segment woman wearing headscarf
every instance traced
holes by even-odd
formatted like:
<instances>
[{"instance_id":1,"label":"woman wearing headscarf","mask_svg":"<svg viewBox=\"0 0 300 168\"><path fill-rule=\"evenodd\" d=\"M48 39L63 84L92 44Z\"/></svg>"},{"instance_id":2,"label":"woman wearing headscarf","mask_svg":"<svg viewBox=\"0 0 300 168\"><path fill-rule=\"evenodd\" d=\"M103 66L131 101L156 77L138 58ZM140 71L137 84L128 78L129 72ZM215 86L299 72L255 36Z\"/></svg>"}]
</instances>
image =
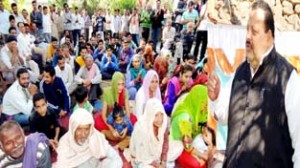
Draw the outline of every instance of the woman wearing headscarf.
<instances>
[{"instance_id":1,"label":"woman wearing headscarf","mask_svg":"<svg viewBox=\"0 0 300 168\"><path fill-rule=\"evenodd\" d=\"M137 168L141 167L145 168L158 167L166 167L166 161L175 161L182 151L183 147L181 143L174 141L171 143L169 143L168 136L169 131L167 126L168 124L167 116L165 113L164 108L160 100L155 98L152 98L147 101L144 114L140 118L135 127L130 141L130 148L124 150L124 155L127 160L131 162L133 168Z\"/></svg>"},{"instance_id":2,"label":"woman wearing headscarf","mask_svg":"<svg viewBox=\"0 0 300 168\"><path fill-rule=\"evenodd\" d=\"M79 108L71 115L69 125L69 130L61 139L58 146L57 151L58 156L57 163L57 168L75 167L78 168L90 168L111 167L122 168L122 161L120 157L116 151L110 146L104 135L97 131L94 127L94 120L91 114L84 109Z\"/></svg>"},{"instance_id":3,"label":"woman wearing headscarf","mask_svg":"<svg viewBox=\"0 0 300 168\"><path fill-rule=\"evenodd\" d=\"M144 76L146 75L146 71L145 70L142 66L141 63L141 59L140 55L136 54L137 55L134 55L129 66L129 68L126 74L126 88L128 89L129 93L129 100L134 100L136 96L136 94L138 90L141 86L143 81Z\"/></svg>"},{"instance_id":4,"label":"woman wearing headscarf","mask_svg":"<svg viewBox=\"0 0 300 168\"><path fill-rule=\"evenodd\" d=\"M138 118L140 118L142 115L144 111L145 105L148 100L152 98L156 98L161 101L161 94L159 86L159 78L157 73L153 70L149 70L144 78L143 83L141 87L138 91L136 95L136 100L135 98L136 103L135 113Z\"/></svg>"},{"instance_id":5,"label":"woman wearing headscarf","mask_svg":"<svg viewBox=\"0 0 300 168\"><path fill-rule=\"evenodd\" d=\"M127 117L128 115L133 126L134 125L137 119L136 118L131 112L129 105L128 92L126 88L125 87L125 79L123 74L119 72L115 72L112 78L112 83L111 87L105 88L103 92L103 96L102 98L103 102L103 106L101 114L97 117L96 118L95 125L96 129L100 131L106 135L107 136L106 132L113 130L106 123L108 115L110 114L115 104L116 103L125 110ZM109 139L113 139L115 138L106 137Z\"/></svg>"},{"instance_id":6,"label":"woman wearing headscarf","mask_svg":"<svg viewBox=\"0 0 300 168\"><path fill-rule=\"evenodd\" d=\"M201 125L207 122L208 113L207 106L208 101L207 96L208 92L206 86L198 85L193 87L190 91L181 98L177 102L174 107L171 118L170 141L175 140L182 140L186 136L187 136L193 139L199 134L201 133ZM189 153L182 152L184 153L178 158L183 162L179 163L184 167L201 167L200 163ZM193 142L196 144L198 142Z\"/></svg>"}]
</instances>

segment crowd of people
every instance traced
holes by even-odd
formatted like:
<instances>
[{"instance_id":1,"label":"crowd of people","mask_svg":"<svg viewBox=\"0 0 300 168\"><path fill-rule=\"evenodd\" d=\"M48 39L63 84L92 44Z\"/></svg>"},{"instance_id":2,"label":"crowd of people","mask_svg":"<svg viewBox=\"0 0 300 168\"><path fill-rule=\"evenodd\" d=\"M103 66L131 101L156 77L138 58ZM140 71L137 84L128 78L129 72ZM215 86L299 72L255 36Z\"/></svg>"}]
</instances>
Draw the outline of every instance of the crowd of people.
<instances>
[{"instance_id":1,"label":"crowd of people","mask_svg":"<svg viewBox=\"0 0 300 168\"><path fill-rule=\"evenodd\" d=\"M12 13L7 12L0 0L0 32L4 43L0 53L0 67L3 97L0 109L1 114L0 139L0 167L22 167L26 168L41 167L45 168L52 167L64 168L71 167L85 168L110 167L116 168L127 167L139 168L148 167L160 168L171 167L197 168L214 167L249 167L262 166L289 167L293 164L299 164L299 159L292 160L293 151L297 152L298 139L296 119L299 118L296 114L299 104L299 92L291 92L291 88L298 86L300 80L290 65L279 57L273 45L274 35L274 22L272 13L267 3L260 1L253 4L249 21L247 39L247 60L241 64L230 83L229 89L220 87L220 80L213 70L208 78L209 66L206 56L207 34L207 22L217 23L207 12L206 1L180 0L176 9L172 12L161 6L161 1L157 0L155 6L148 4L142 9L137 8L111 11L98 10L90 17L85 9L71 8L65 3L62 10L54 5L42 6L36 1L32 1L32 11L29 16L25 8L20 15L16 3L11 4ZM216 120L229 126L228 148L224 159L224 152L216 149ZM110 81L110 86L102 87L102 80ZM271 137L277 139L267 147L267 142ZM286 96L294 102L284 104ZM275 153L266 150L276 146ZM285 156L274 156L283 151ZM276 106L270 103L275 98Z\"/></svg>"}]
</instances>

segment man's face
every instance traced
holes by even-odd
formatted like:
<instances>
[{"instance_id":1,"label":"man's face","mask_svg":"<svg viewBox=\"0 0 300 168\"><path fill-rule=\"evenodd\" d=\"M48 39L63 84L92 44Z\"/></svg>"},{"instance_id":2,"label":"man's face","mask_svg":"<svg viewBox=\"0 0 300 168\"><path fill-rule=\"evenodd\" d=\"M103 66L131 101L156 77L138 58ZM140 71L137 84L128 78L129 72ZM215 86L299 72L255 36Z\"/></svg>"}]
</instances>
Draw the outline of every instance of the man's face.
<instances>
[{"instance_id":1,"label":"man's face","mask_svg":"<svg viewBox=\"0 0 300 168\"><path fill-rule=\"evenodd\" d=\"M123 49L126 50L129 48L129 43L128 42L124 42L123 45Z\"/></svg>"},{"instance_id":2,"label":"man's face","mask_svg":"<svg viewBox=\"0 0 300 168\"><path fill-rule=\"evenodd\" d=\"M99 42L98 47L101 51L102 50L104 46L102 42Z\"/></svg>"},{"instance_id":3,"label":"man's face","mask_svg":"<svg viewBox=\"0 0 300 168\"><path fill-rule=\"evenodd\" d=\"M47 111L47 103L45 99L41 99L37 101L36 101L34 105L34 108L37 113L41 116L44 117L46 115Z\"/></svg>"},{"instance_id":4,"label":"man's face","mask_svg":"<svg viewBox=\"0 0 300 168\"><path fill-rule=\"evenodd\" d=\"M43 11L44 14L46 15L48 12L48 8L44 8Z\"/></svg>"},{"instance_id":5,"label":"man's face","mask_svg":"<svg viewBox=\"0 0 300 168\"><path fill-rule=\"evenodd\" d=\"M52 78L51 75L49 73L44 71L43 74L43 78L45 83L48 84L52 83L54 79L54 75Z\"/></svg>"},{"instance_id":6,"label":"man's face","mask_svg":"<svg viewBox=\"0 0 300 168\"><path fill-rule=\"evenodd\" d=\"M17 6L13 6L12 9L13 13L17 14L18 13L18 9Z\"/></svg>"},{"instance_id":7,"label":"man's face","mask_svg":"<svg viewBox=\"0 0 300 168\"><path fill-rule=\"evenodd\" d=\"M12 51L16 49L17 49L17 42L15 41L13 41L7 44L7 45L10 51Z\"/></svg>"},{"instance_id":8,"label":"man's face","mask_svg":"<svg viewBox=\"0 0 300 168\"><path fill-rule=\"evenodd\" d=\"M111 40L111 44L114 44L112 45L116 44L116 38L112 38Z\"/></svg>"},{"instance_id":9,"label":"man's face","mask_svg":"<svg viewBox=\"0 0 300 168\"><path fill-rule=\"evenodd\" d=\"M83 37L80 37L79 40L79 42L84 43L85 43L85 41Z\"/></svg>"},{"instance_id":10,"label":"man's face","mask_svg":"<svg viewBox=\"0 0 300 168\"><path fill-rule=\"evenodd\" d=\"M97 42L95 38L93 36L90 40L90 42L93 46L97 45Z\"/></svg>"},{"instance_id":11,"label":"man's face","mask_svg":"<svg viewBox=\"0 0 300 168\"><path fill-rule=\"evenodd\" d=\"M106 54L107 56L111 56L112 54L112 50L110 48L106 50Z\"/></svg>"},{"instance_id":12,"label":"man's face","mask_svg":"<svg viewBox=\"0 0 300 168\"><path fill-rule=\"evenodd\" d=\"M23 75L22 73L18 79L20 85L24 88L28 88L30 82L29 73L23 73Z\"/></svg>"},{"instance_id":13,"label":"man's face","mask_svg":"<svg viewBox=\"0 0 300 168\"><path fill-rule=\"evenodd\" d=\"M27 18L27 12L28 11L24 10L23 9L22 14L25 18L25 15Z\"/></svg>"},{"instance_id":14,"label":"man's face","mask_svg":"<svg viewBox=\"0 0 300 168\"><path fill-rule=\"evenodd\" d=\"M65 38L65 42L66 44L70 44L70 39L69 38Z\"/></svg>"},{"instance_id":15,"label":"man's face","mask_svg":"<svg viewBox=\"0 0 300 168\"><path fill-rule=\"evenodd\" d=\"M79 125L75 131L75 141L78 145L82 145L87 142L88 138L90 134L90 129L91 125L89 124L87 125Z\"/></svg>"},{"instance_id":16,"label":"man's face","mask_svg":"<svg viewBox=\"0 0 300 168\"><path fill-rule=\"evenodd\" d=\"M37 4L36 3L32 3L33 9L36 10L37 8Z\"/></svg>"},{"instance_id":17,"label":"man's face","mask_svg":"<svg viewBox=\"0 0 300 168\"><path fill-rule=\"evenodd\" d=\"M56 48L54 49L58 48L58 42L56 41L55 41L51 42L51 43L53 47L54 48Z\"/></svg>"},{"instance_id":18,"label":"man's face","mask_svg":"<svg viewBox=\"0 0 300 168\"><path fill-rule=\"evenodd\" d=\"M65 59L62 59L58 60L57 64L58 66L61 70L64 70L65 66Z\"/></svg>"},{"instance_id":19,"label":"man's face","mask_svg":"<svg viewBox=\"0 0 300 168\"><path fill-rule=\"evenodd\" d=\"M161 2L159 1L157 1L157 9L160 9L161 5Z\"/></svg>"},{"instance_id":20,"label":"man's face","mask_svg":"<svg viewBox=\"0 0 300 168\"><path fill-rule=\"evenodd\" d=\"M12 31L11 29L10 35L12 35L16 36L17 35L17 31L13 29Z\"/></svg>"},{"instance_id":21,"label":"man's face","mask_svg":"<svg viewBox=\"0 0 300 168\"><path fill-rule=\"evenodd\" d=\"M90 69L93 65L94 62L92 58L89 58L85 59L85 64L88 69Z\"/></svg>"},{"instance_id":22,"label":"man's face","mask_svg":"<svg viewBox=\"0 0 300 168\"><path fill-rule=\"evenodd\" d=\"M251 11L249 20L247 28L246 52L246 56L247 60L251 65L254 69L255 68L257 67L260 61L262 55L270 48L273 43L273 39L271 30L266 31L265 28L265 24L264 22L265 18L265 14L263 10L261 9L258 9Z\"/></svg>"},{"instance_id":23,"label":"man's face","mask_svg":"<svg viewBox=\"0 0 300 168\"><path fill-rule=\"evenodd\" d=\"M81 56L83 56L87 55L87 49L82 49L80 53Z\"/></svg>"},{"instance_id":24,"label":"man's face","mask_svg":"<svg viewBox=\"0 0 300 168\"><path fill-rule=\"evenodd\" d=\"M0 5L0 10L3 10L4 8L3 2L1 0Z\"/></svg>"},{"instance_id":25,"label":"man's face","mask_svg":"<svg viewBox=\"0 0 300 168\"><path fill-rule=\"evenodd\" d=\"M25 147L25 137L23 132L18 126L14 126L11 128L3 131L1 137L0 135L1 147L2 151L9 156L10 156L15 159L18 159L22 157L24 153Z\"/></svg>"},{"instance_id":26,"label":"man's face","mask_svg":"<svg viewBox=\"0 0 300 168\"><path fill-rule=\"evenodd\" d=\"M143 48L147 47L146 46L146 43L143 39L140 43L140 47Z\"/></svg>"},{"instance_id":27,"label":"man's face","mask_svg":"<svg viewBox=\"0 0 300 168\"><path fill-rule=\"evenodd\" d=\"M13 19L10 21L10 25L14 27L16 26L16 22L15 19Z\"/></svg>"}]
</instances>

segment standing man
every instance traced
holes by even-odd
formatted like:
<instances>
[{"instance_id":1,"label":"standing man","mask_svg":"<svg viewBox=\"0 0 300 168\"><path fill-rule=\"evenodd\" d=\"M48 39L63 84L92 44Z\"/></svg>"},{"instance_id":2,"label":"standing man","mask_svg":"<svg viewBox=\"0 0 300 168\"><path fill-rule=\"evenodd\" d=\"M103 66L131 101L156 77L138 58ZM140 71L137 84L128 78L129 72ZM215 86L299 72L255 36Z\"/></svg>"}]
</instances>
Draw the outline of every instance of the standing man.
<instances>
[{"instance_id":1,"label":"standing man","mask_svg":"<svg viewBox=\"0 0 300 168\"><path fill-rule=\"evenodd\" d=\"M75 47L77 45L79 44L77 44L80 34L81 34L81 30L84 26L83 19L80 14L79 11L78 7L75 7L75 12L72 16L72 20L73 34L73 39Z\"/></svg>"},{"instance_id":2,"label":"standing man","mask_svg":"<svg viewBox=\"0 0 300 168\"><path fill-rule=\"evenodd\" d=\"M257 1L252 5L247 28L246 55L246 60L238 67L232 80L228 82L228 86L224 88L220 88L220 79L213 73L209 76L208 85L209 97L211 101L211 109L220 123L228 123L228 135L226 157L223 167L227 168L236 167L248 168L259 167L285 168L300 167L300 134L299 130L300 126L300 117L299 113L300 105L300 80L294 68L289 64L285 58L278 54L274 46L274 28L275 30L273 14L269 5L263 1Z\"/></svg>"},{"instance_id":3,"label":"standing man","mask_svg":"<svg viewBox=\"0 0 300 168\"><path fill-rule=\"evenodd\" d=\"M152 27L152 38L154 45L154 46L153 50L156 51L156 46L158 42L159 40L160 42L160 35L162 27L162 22L164 19L164 12L162 8L161 7L161 1L159 0L157 0L157 6L156 10L153 11L151 15Z\"/></svg>"},{"instance_id":4,"label":"standing man","mask_svg":"<svg viewBox=\"0 0 300 168\"><path fill-rule=\"evenodd\" d=\"M0 33L2 36L3 34L5 38L8 34L8 30L10 26L9 22L9 18L10 14L5 8L4 10L4 6L2 1L0 1ZM3 39L5 39L4 37Z\"/></svg>"},{"instance_id":5,"label":"standing man","mask_svg":"<svg viewBox=\"0 0 300 168\"><path fill-rule=\"evenodd\" d=\"M37 27L41 34L43 33L43 18L42 13L38 10L37 6L37 2L35 1L36 0L32 1L32 4L33 10L30 15L30 19L32 23L35 23Z\"/></svg>"},{"instance_id":6,"label":"standing man","mask_svg":"<svg viewBox=\"0 0 300 168\"><path fill-rule=\"evenodd\" d=\"M186 30L187 28L188 23L193 22L191 23L196 24L196 20L197 21L199 16L197 11L194 8L194 3L195 2L191 1L188 3L188 7L187 10L183 13L181 23L183 26L183 30Z\"/></svg>"},{"instance_id":7,"label":"standing man","mask_svg":"<svg viewBox=\"0 0 300 168\"><path fill-rule=\"evenodd\" d=\"M63 5L64 9L64 16L63 14L64 22L64 31L68 31L71 36L72 34L72 29L73 31L72 22L72 13L70 11L69 7L67 3L66 3ZM71 39L73 39L72 37Z\"/></svg>"},{"instance_id":8,"label":"standing man","mask_svg":"<svg viewBox=\"0 0 300 168\"><path fill-rule=\"evenodd\" d=\"M16 23L20 22L24 22L25 24L26 21L22 15L18 13L17 3L16 5L16 3L12 3L11 6L12 11L12 15L15 17Z\"/></svg>"},{"instance_id":9,"label":"standing man","mask_svg":"<svg viewBox=\"0 0 300 168\"><path fill-rule=\"evenodd\" d=\"M143 10L141 14L141 20L140 18L142 30L142 38L144 38L146 42L149 40L150 29L151 25L151 18L150 18L152 10L151 12L151 5L149 2L146 6L146 9Z\"/></svg>"},{"instance_id":10,"label":"standing man","mask_svg":"<svg viewBox=\"0 0 300 168\"><path fill-rule=\"evenodd\" d=\"M85 8L83 11L82 9L82 15L84 23L84 31L85 41L87 42L89 39L90 33L89 29L90 31L91 21L89 14L88 16L88 12Z\"/></svg>"},{"instance_id":11,"label":"standing man","mask_svg":"<svg viewBox=\"0 0 300 168\"><path fill-rule=\"evenodd\" d=\"M121 31L121 26L122 22L121 21L121 17L119 13L119 9L115 9L114 15L113 15L111 19L111 23L112 37L118 37L119 35L120 29Z\"/></svg>"}]
</instances>

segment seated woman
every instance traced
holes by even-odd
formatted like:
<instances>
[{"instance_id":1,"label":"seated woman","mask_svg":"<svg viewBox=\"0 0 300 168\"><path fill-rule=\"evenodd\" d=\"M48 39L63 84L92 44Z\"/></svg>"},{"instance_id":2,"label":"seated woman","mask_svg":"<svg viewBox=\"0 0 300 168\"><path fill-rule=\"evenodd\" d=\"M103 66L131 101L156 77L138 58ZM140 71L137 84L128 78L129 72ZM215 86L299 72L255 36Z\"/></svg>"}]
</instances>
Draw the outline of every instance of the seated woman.
<instances>
[{"instance_id":1,"label":"seated woman","mask_svg":"<svg viewBox=\"0 0 300 168\"><path fill-rule=\"evenodd\" d=\"M207 105L208 101L207 96L207 88L202 85L198 85L193 87L191 91L181 97L177 102L174 107L171 118L170 141L175 140L184 140L185 136L187 136L193 139L202 132L199 126L203 123L207 122L207 114L208 116ZM200 159L194 157L192 151L186 150L179 158L179 163L184 167L193 167L198 168L206 165L198 160ZM199 142L193 142L196 144Z\"/></svg>"},{"instance_id":2,"label":"seated woman","mask_svg":"<svg viewBox=\"0 0 300 168\"><path fill-rule=\"evenodd\" d=\"M140 119L137 123L133 131L130 141L129 149L125 149L124 154L125 158L130 162L133 168L146 167L166 167L166 162L174 162L181 153L183 149L182 143L179 141L175 141L169 142L168 137L168 118L165 113L164 108L160 100L155 98L152 98L147 101L144 113Z\"/></svg>"},{"instance_id":3,"label":"seated woman","mask_svg":"<svg viewBox=\"0 0 300 168\"><path fill-rule=\"evenodd\" d=\"M135 116L132 114L129 106L128 93L127 89L125 87L125 79L123 74L119 72L115 72L112 78L112 83L111 87L105 88L103 94L102 101L103 99L103 106L101 114L95 119L95 128L100 131L105 135L111 131L107 124L107 119L113 108L115 104L116 103L125 110L125 113L129 118L133 126L137 120Z\"/></svg>"},{"instance_id":4,"label":"seated woman","mask_svg":"<svg viewBox=\"0 0 300 168\"><path fill-rule=\"evenodd\" d=\"M156 98L160 100L161 102L161 93L159 87L159 78L157 73L153 70L149 70L144 78L143 83L141 87L138 91L136 95L135 104L136 105L135 112L136 116L139 118L141 117L145 109L145 105L148 100L152 98Z\"/></svg>"},{"instance_id":5,"label":"seated woman","mask_svg":"<svg viewBox=\"0 0 300 168\"><path fill-rule=\"evenodd\" d=\"M182 93L186 91L191 87L193 82L191 78L193 70L193 69L191 66L187 65L183 65L183 67L182 65L178 74L177 74L168 81L168 83L164 99L164 106L166 113L170 116L173 109L173 107L176 101L178 96Z\"/></svg>"},{"instance_id":6,"label":"seated woman","mask_svg":"<svg viewBox=\"0 0 300 168\"><path fill-rule=\"evenodd\" d=\"M126 88L128 89L129 93L129 100L134 100L136 96L137 90L140 88L143 81L143 79L146 74L146 72L144 68L143 69L141 63L141 59L140 55L136 55L138 54L134 55L132 59L128 70L126 76Z\"/></svg>"},{"instance_id":7,"label":"seated woman","mask_svg":"<svg viewBox=\"0 0 300 168\"><path fill-rule=\"evenodd\" d=\"M101 78L101 74L99 69L96 64L95 64L92 56L88 54L84 58L85 65L79 69L79 70L75 77L75 80L79 85L83 85L85 87L89 90L89 96L88 96L91 103L93 104L93 102L100 98L100 97L102 94L102 90L100 86Z\"/></svg>"}]
</instances>

